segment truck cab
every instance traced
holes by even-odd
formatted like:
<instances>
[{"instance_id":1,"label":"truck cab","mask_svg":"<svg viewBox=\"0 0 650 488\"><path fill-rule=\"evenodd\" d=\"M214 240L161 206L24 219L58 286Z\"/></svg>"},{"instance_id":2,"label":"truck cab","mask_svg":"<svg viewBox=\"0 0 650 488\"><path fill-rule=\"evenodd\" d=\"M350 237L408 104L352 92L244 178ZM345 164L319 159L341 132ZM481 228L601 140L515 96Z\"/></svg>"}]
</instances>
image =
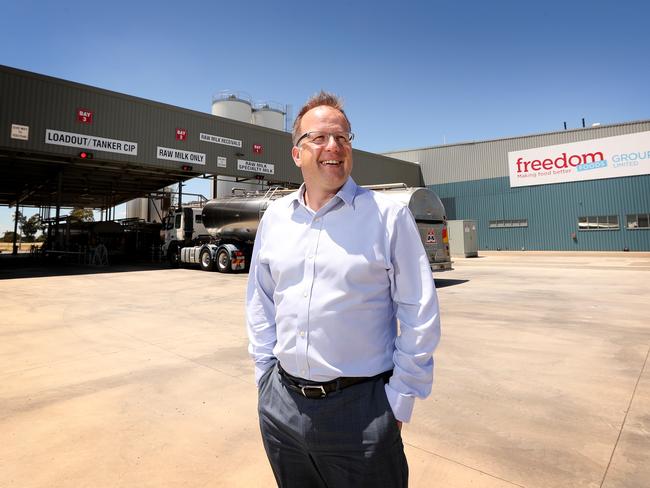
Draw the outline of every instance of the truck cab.
<instances>
[{"instance_id":1,"label":"truck cab","mask_svg":"<svg viewBox=\"0 0 650 488\"><path fill-rule=\"evenodd\" d=\"M180 253L182 248L194 245L203 240L209 240L209 236L202 222L202 208L197 206L185 206L187 207L178 208L171 212L165 219L163 223L163 245L162 250L164 255L172 265L177 266L180 264Z\"/></svg>"},{"instance_id":2,"label":"truck cab","mask_svg":"<svg viewBox=\"0 0 650 488\"><path fill-rule=\"evenodd\" d=\"M184 207L171 212L166 218L163 225L163 238L164 246L168 246L172 243L188 243L194 240L209 236L202 222L202 207Z\"/></svg>"}]
</instances>

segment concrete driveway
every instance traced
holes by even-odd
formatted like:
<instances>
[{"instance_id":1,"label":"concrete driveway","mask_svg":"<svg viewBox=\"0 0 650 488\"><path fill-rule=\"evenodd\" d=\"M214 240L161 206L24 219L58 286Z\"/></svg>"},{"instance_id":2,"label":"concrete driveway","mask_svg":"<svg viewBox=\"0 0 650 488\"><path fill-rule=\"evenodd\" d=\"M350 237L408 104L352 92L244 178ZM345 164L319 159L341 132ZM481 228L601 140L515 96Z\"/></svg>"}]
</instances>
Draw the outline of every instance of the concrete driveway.
<instances>
[{"instance_id":1,"label":"concrete driveway","mask_svg":"<svg viewBox=\"0 0 650 488\"><path fill-rule=\"evenodd\" d=\"M247 356L243 309L246 276L208 273L193 269L113 268L99 274L87 269L57 268L50 270L0 270L0 487L274 487L258 433L252 363ZM456 260L454 271L436 275L442 309L443 339L436 355L436 381L431 398L417 402L413 421L403 428L413 487L608 487L650 487L650 374L647 363L650 344L650 254L596 254L484 253L481 258Z\"/></svg>"}]
</instances>

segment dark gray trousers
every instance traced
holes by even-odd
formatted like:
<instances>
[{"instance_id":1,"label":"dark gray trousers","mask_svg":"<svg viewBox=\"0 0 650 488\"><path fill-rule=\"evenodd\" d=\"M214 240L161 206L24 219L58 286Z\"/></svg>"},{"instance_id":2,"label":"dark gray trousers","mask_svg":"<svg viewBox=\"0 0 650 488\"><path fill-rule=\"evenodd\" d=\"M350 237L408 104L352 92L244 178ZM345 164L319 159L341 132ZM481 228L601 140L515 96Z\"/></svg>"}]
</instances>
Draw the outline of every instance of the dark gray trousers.
<instances>
[{"instance_id":1,"label":"dark gray trousers","mask_svg":"<svg viewBox=\"0 0 650 488\"><path fill-rule=\"evenodd\" d=\"M408 468L399 429L385 394L384 381L380 378L355 385L333 393L322 399L309 399L282 384L277 364L260 380L258 408L261 432L265 449L279 488L361 488L365 487L380 488L406 487L408 483Z\"/></svg>"}]
</instances>

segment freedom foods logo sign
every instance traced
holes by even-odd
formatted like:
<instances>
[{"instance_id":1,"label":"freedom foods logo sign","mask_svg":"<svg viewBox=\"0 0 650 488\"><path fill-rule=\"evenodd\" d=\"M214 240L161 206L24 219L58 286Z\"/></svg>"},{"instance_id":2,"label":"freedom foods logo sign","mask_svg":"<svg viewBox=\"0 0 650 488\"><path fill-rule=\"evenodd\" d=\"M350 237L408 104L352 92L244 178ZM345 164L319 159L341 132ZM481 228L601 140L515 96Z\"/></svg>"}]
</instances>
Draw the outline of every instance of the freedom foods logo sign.
<instances>
[{"instance_id":1,"label":"freedom foods logo sign","mask_svg":"<svg viewBox=\"0 0 650 488\"><path fill-rule=\"evenodd\" d=\"M636 133L553 146L549 146L508 153L510 187L516 187L569 182L650 174L650 132Z\"/></svg>"}]
</instances>

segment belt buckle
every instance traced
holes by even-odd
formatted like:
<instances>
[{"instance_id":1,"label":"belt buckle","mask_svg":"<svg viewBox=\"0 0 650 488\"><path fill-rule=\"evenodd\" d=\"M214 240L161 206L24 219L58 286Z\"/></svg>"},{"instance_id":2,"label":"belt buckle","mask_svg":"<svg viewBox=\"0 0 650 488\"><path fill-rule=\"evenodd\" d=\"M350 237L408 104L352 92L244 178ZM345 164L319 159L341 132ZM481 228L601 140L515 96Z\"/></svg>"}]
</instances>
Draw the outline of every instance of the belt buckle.
<instances>
[{"instance_id":1,"label":"belt buckle","mask_svg":"<svg viewBox=\"0 0 650 488\"><path fill-rule=\"evenodd\" d=\"M320 390L321 396L317 398L322 398L326 397L327 394L322 385L305 385L301 387L301 391L304 397L312 399L312 398L307 395L306 390Z\"/></svg>"}]
</instances>

